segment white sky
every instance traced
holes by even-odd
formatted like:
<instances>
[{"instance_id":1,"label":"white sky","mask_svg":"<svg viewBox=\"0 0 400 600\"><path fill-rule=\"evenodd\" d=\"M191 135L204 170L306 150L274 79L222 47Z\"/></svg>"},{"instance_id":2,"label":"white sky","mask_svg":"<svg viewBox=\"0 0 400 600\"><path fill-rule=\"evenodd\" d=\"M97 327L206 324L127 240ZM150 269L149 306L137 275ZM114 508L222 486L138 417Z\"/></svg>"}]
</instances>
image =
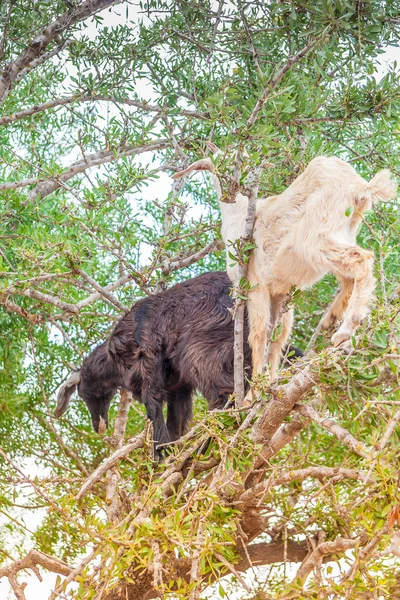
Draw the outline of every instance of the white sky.
<instances>
[{"instance_id":1,"label":"white sky","mask_svg":"<svg viewBox=\"0 0 400 600\"><path fill-rule=\"evenodd\" d=\"M25 581L28 583L25 593L27 600L45 600L50 594L54 586L56 578L55 574L46 573L41 570L43 579L41 583L32 572L28 574L19 576L19 582ZM146 200L162 202L167 198L171 188L171 180L169 175L165 173L160 173L159 178L143 189L140 193L140 197ZM111 13L107 10L101 13L104 18L104 25L109 27L115 25L132 23L137 9L130 4L128 12L125 5L113 8ZM378 75L383 76L395 60L400 66L400 47L388 47L386 51L380 58L377 67ZM152 100L151 89L147 81L139 82L136 91L143 99ZM3 579L0 582L0 598L15 599L9 587L7 580ZM90 21L83 34L88 35L91 39L95 39L97 32L96 25ZM29 514L27 520L31 529L35 529L43 516ZM138 164L147 164L146 154L137 158ZM252 576L250 570L245 576L247 583L251 585ZM211 590L202 597L215 598L215 592ZM226 596L232 600L238 599L243 596L230 594ZM196 207L196 211L201 211L202 207Z\"/></svg>"}]
</instances>

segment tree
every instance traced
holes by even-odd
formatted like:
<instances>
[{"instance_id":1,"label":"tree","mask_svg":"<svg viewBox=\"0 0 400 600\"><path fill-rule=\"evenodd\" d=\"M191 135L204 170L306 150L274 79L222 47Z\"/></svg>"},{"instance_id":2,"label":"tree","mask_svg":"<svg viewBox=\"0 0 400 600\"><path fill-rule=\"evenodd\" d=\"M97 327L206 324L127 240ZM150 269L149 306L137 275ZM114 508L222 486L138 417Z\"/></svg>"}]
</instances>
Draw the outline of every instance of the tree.
<instances>
[{"instance_id":1,"label":"tree","mask_svg":"<svg viewBox=\"0 0 400 600\"><path fill-rule=\"evenodd\" d=\"M400 28L399 3L395 0L274 2L192 2L184 0L154 0L136 5L114 0L4 1L1 6L0 149L0 237L1 401L0 432L2 542L0 574L18 600L26 598L24 571L58 573L51 597L141 600L154 597L197 599L210 586L214 597L292 598L396 598L400 593L394 557L400 554L395 526L400 520L398 476L399 420L399 210L396 202L379 206L367 217L360 233L360 245L375 250L378 300L347 354L329 347L329 338L315 329L336 285L332 277L293 297L297 313L295 341L310 352L269 387L262 377L255 383L256 400L250 408L209 413L199 398L193 428L161 465L152 460L150 431L141 408L124 391L112 407L112 433L107 439L92 432L83 402L74 402L71 413L58 422L52 416L55 392L71 368L78 365L87 351L106 336L118 316L138 298L201 272L224 267L216 201L207 177L194 177L171 185L169 193L157 201L146 195L146 187L169 181L168 176L209 153L207 141L223 150L218 167L225 191L242 185L266 159L275 166L259 170L260 195L281 192L316 154L335 154L349 161L367 178L384 166L399 176L398 122L400 111L397 64L378 75L377 66L383 52L398 43Z\"/></svg>"}]
</instances>

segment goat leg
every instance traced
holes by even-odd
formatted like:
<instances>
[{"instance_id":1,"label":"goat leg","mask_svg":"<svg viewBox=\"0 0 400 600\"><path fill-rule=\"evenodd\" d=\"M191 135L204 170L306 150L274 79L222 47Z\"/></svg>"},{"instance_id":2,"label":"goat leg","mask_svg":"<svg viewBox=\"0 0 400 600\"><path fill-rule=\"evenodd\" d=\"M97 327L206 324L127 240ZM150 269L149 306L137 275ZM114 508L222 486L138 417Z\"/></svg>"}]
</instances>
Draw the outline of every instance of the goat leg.
<instances>
[{"instance_id":1,"label":"goat leg","mask_svg":"<svg viewBox=\"0 0 400 600\"><path fill-rule=\"evenodd\" d=\"M352 292L346 309L343 316L343 322L338 330L332 337L332 342L335 347L350 339L359 325L368 313L370 301L373 297L375 285L375 280L373 274L373 253L357 246L351 246L345 248L340 251L340 261L338 270L340 275L354 280Z\"/></svg>"},{"instance_id":2,"label":"goat leg","mask_svg":"<svg viewBox=\"0 0 400 600\"><path fill-rule=\"evenodd\" d=\"M153 423L154 453L156 457L161 458L161 452L158 448L158 445L162 445L167 444L171 441L169 433L164 419L162 407L163 408L164 394L160 392L158 393L150 389L149 385L147 392L142 395L142 401L146 409L148 419Z\"/></svg>"},{"instance_id":3,"label":"goat leg","mask_svg":"<svg viewBox=\"0 0 400 600\"><path fill-rule=\"evenodd\" d=\"M327 330L333 324L342 319L352 293L354 285L354 281L355 280L338 276L341 283L341 288L321 321L321 325L320 326L322 330Z\"/></svg>"},{"instance_id":4,"label":"goat leg","mask_svg":"<svg viewBox=\"0 0 400 600\"><path fill-rule=\"evenodd\" d=\"M168 393L168 398L167 423L166 423L170 441L174 441L178 439L186 433L189 424L192 417L192 395L193 389L189 386L182 386L176 390Z\"/></svg>"}]
</instances>

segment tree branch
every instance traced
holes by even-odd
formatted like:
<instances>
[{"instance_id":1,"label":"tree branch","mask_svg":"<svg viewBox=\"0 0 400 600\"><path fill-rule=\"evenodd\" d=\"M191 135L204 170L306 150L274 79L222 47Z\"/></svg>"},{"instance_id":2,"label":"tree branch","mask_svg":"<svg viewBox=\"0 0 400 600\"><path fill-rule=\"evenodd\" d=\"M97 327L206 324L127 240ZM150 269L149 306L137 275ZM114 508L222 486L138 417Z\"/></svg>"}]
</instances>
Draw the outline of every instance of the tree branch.
<instances>
[{"instance_id":1,"label":"tree branch","mask_svg":"<svg viewBox=\"0 0 400 600\"><path fill-rule=\"evenodd\" d=\"M124 313L127 313L129 310L129 308L120 303L118 299L112 294L110 290L108 290L104 287L99 284L90 276L83 270L79 268L75 268L76 272L92 286L102 297L106 298L109 302L115 306Z\"/></svg>"},{"instance_id":2,"label":"tree branch","mask_svg":"<svg viewBox=\"0 0 400 600\"><path fill-rule=\"evenodd\" d=\"M261 566L281 563L287 560L291 562L302 562L307 556L309 552L307 541L299 542L289 540L286 542L282 541L262 542L249 545L245 548L238 548L238 561L234 565L236 570L243 573L254 566ZM152 588L152 578L149 572L142 573L141 577L135 574L134 583L128 583L123 586L124 594L125 598L131 600L151 600L149 599L160 597L160 592ZM175 574L174 578L176 582L179 578L188 583L190 580L192 561L189 557L181 559L172 559L170 565L171 571ZM115 590L107 594L104 600L114 600L115 596ZM210 577L209 584L217 578L215 577Z\"/></svg>"},{"instance_id":3,"label":"tree branch","mask_svg":"<svg viewBox=\"0 0 400 600\"><path fill-rule=\"evenodd\" d=\"M50 304L70 314L77 314L79 310L76 305L65 302L54 296L49 295L30 288L23 290L22 291L12 286L7 289L7 294L11 294L15 295L24 296L37 300L44 303Z\"/></svg>"},{"instance_id":4,"label":"tree branch","mask_svg":"<svg viewBox=\"0 0 400 600\"><path fill-rule=\"evenodd\" d=\"M311 374L311 369L306 367L295 375L288 384L282 385L277 388L271 388L272 397L271 401L267 404L252 430L251 437L255 442L264 444L271 439L283 421L290 413L295 404L307 393L311 390L318 380L317 376ZM298 361L299 369L302 361Z\"/></svg>"},{"instance_id":5,"label":"tree branch","mask_svg":"<svg viewBox=\"0 0 400 600\"><path fill-rule=\"evenodd\" d=\"M319 565L324 556L338 553L342 553L347 550L355 548L360 542L360 537L355 539L338 538L334 541L330 541L319 544L306 560L303 563L296 573L295 580L300 580L305 581L309 573Z\"/></svg>"},{"instance_id":6,"label":"tree branch","mask_svg":"<svg viewBox=\"0 0 400 600\"><path fill-rule=\"evenodd\" d=\"M83 172L90 168L114 161L123 156L133 156L147 152L151 152L167 148L171 145L170 140L162 139L147 142L140 146L134 147L124 147L116 149L102 150L91 155L87 155L85 159L76 161L69 166L68 168L58 175L48 175L43 177L29 178L20 181L0 183L0 190L16 189L32 185L37 184L35 188L30 192L29 197L33 201L39 194L42 199L58 189L67 181L78 174Z\"/></svg>"},{"instance_id":7,"label":"tree branch","mask_svg":"<svg viewBox=\"0 0 400 600\"><path fill-rule=\"evenodd\" d=\"M289 57L285 65L268 81L261 94L250 116L247 121L247 126L250 127L254 124L257 119L259 114L265 103L271 93L284 77L286 73L290 71L293 67L296 64L305 56L316 47L320 41L320 37L312 41L293 56Z\"/></svg>"},{"instance_id":8,"label":"tree branch","mask_svg":"<svg viewBox=\"0 0 400 600\"><path fill-rule=\"evenodd\" d=\"M103 287L102 290L106 292L111 292L116 290L137 277L140 285L144 283L142 275L138 271L136 277L132 273L124 275L117 280ZM102 298L104 294L101 292L96 292L91 294L76 304L78 311L85 307Z\"/></svg>"},{"instance_id":9,"label":"tree branch","mask_svg":"<svg viewBox=\"0 0 400 600\"><path fill-rule=\"evenodd\" d=\"M17 577L17 573L22 570L31 569L36 575L41 582L43 580L37 566L38 564L51 572L66 576L70 575L73 570L69 565L59 559L55 558L37 550L31 550L26 556L21 559L14 562L9 565L0 568L0 578L7 577L17 599L18 600L26 600L24 591L26 583L19 584Z\"/></svg>"},{"instance_id":10,"label":"tree branch","mask_svg":"<svg viewBox=\"0 0 400 600\"><path fill-rule=\"evenodd\" d=\"M239 550L239 560L235 565L237 570L243 572L255 566L260 566L282 562L286 559L288 562L301 562L307 555L309 551L307 541L298 542L289 540L287 544L285 554L285 542L279 541L254 543L247 546L247 553L243 549Z\"/></svg>"},{"instance_id":11,"label":"tree branch","mask_svg":"<svg viewBox=\"0 0 400 600\"><path fill-rule=\"evenodd\" d=\"M23 569L32 568L32 566L40 565L50 571L63 575L69 575L72 569L68 564L56 558L36 550L31 550L25 557L11 564L0 568L0 578L7 576L12 572L16 572Z\"/></svg>"},{"instance_id":12,"label":"tree branch","mask_svg":"<svg viewBox=\"0 0 400 600\"><path fill-rule=\"evenodd\" d=\"M321 480L329 478L337 481L343 479L357 480L363 482L365 479L366 473L353 469L341 467L328 467L312 466L301 469L297 469L279 474L270 476L266 481L263 481L247 489L241 496L239 501L242 505L242 511L246 514L250 506L252 506L258 498L263 497L269 490L275 486L284 485L293 481L303 481L309 478L315 478Z\"/></svg>"},{"instance_id":13,"label":"tree branch","mask_svg":"<svg viewBox=\"0 0 400 600\"><path fill-rule=\"evenodd\" d=\"M52 50L48 52L43 54L36 59L29 63L23 70L19 72L15 79L15 82L19 82L28 74L33 70L54 56L55 56L64 50L64 49L72 44L74 40L66 40L61 43Z\"/></svg>"},{"instance_id":14,"label":"tree branch","mask_svg":"<svg viewBox=\"0 0 400 600\"><path fill-rule=\"evenodd\" d=\"M332 419L319 415L315 409L310 406L296 405L294 407L295 411L310 419L334 435L353 451L364 458L369 459L373 458L374 452L369 449L361 442L355 438L349 431L338 424Z\"/></svg>"},{"instance_id":15,"label":"tree branch","mask_svg":"<svg viewBox=\"0 0 400 600\"><path fill-rule=\"evenodd\" d=\"M44 53L49 44L64 32L70 29L76 24L103 9L119 3L121 0L87 0L71 8L57 19L45 27L40 34L36 36L18 58L8 64L5 68L0 79L0 102L4 101L13 84L22 71L31 63L38 60Z\"/></svg>"},{"instance_id":16,"label":"tree branch","mask_svg":"<svg viewBox=\"0 0 400 600\"><path fill-rule=\"evenodd\" d=\"M215 239L203 248L197 252L188 256L176 259L172 259L171 261L167 260L163 263L163 272L167 274L173 271L178 269L185 268L197 262L209 254L215 251L223 248L223 243L219 239Z\"/></svg>"},{"instance_id":17,"label":"tree branch","mask_svg":"<svg viewBox=\"0 0 400 600\"><path fill-rule=\"evenodd\" d=\"M233 313L234 321L234 389L235 399L238 407L242 407L244 396L244 314L246 291L241 284L246 278L248 267L248 261L245 256L239 256L236 280L233 287L233 291L235 302ZM239 243L241 249L252 240L256 216L256 211L260 177L264 162L263 162L252 172L253 180L249 190L247 212L244 230Z\"/></svg>"},{"instance_id":18,"label":"tree branch","mask_svg":"<svg viewBox=\"0 0 400 600\"><path fill-rule=\"evenodd\" d=\"M101 464L91 474L86 480L76 495L76 499L79 500L86 495L96 482L100 480L103 475L112 468L133 451L143 446L146 436L144 431L143 433L129 441L126 445L120 447L114 452Z\"/></svg>"},{"instance_id":19,"label":"tree branch","mask_svg":"<svg viewBox=\"0 0 400 600\"><path fill-rule=\"evenodd\" d=\"M247 130L253 126L269 96L286 74L288 72L305 56L316 47L320 40L320 37L308 44L296 54L288 58L288 59L284 66L273 76L269 80L265 86L251 114L246 122L246 128ZM242 158L241 152L238 152L235 160L234 171L235 175L229 188L231 192L235 194L239 191L240 187L238 180L237 174Z\"/></svg>"},{"instance_id":20,"label":"tree branch","mask_svg":"<svg viewBox=\"0 0 400 600\"><path fill-rule=\"evenodd\" d=\"M257 469L266 463L271 457L275 455L284 447L288 444L296 437L306 424L305 419L303 422L293 421L287 423L283 423L273 435L270 440L265 441L258 459L256 459L254 467Z\"/></svg>"},{"instance_id":21,"label":"tree branch","mask_svg":"<svg viewBox=\"0 0 400 600\"><path fill-rule=\"evenodd\" d=\"M112 467L108 469L106 476L106 492L107 514L108 520L111 522L117 522L120 511L120 503L118 495L117 486L120 476L119 471L115 463ZM118 449L122 448L129 415L129 410L132 398L131 392L122 389L120 396L120 401L117 416L115 420L113 439L114 444Z\"/></svg>"},{"instance_id":22,"label":"tree branch","mask_svg":"<svg viewBox=\"0 0 400 600\"><path fill-rule=\"evenodd\" d=\"M81 95L75 94L75 95L46 102L42 104L27 108L13 114L0 118L0 126L5 126L16 121L32 116L50 109L64 106L75 103L87 103L99 101L110 102L117 104L121 104L134 107L146 112L153 112L163 114L173 110L175 115L177 108L157 105L149 103L145 101L141 101L128 98L118 98L112 95ZM197 111L182 108L178 110L180 115L204 120L208 118L207 113L201 113Z\"/></svg>"}]
</instances>

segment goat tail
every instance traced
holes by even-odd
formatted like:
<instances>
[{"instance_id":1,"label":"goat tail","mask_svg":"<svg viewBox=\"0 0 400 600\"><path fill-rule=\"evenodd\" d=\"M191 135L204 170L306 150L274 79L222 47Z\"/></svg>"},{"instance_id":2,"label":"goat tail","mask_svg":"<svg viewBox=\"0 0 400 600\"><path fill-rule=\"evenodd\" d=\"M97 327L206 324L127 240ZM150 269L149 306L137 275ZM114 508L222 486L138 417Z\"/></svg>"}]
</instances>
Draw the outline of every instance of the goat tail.
<instances>
[{"instance_id":1,"label":"goat tail","mask_svg":"<svg viewBox=\"0 0 400 600\"><path fill-rule=\"evenodd\" d=\"M378 172L370 181L368 185L368 190L371 195L373 201L384 201L389 200L397 196L397 183L392 177L391 173L387 168Z\"/></svg>"},{"instance_id":2,"label":"goat tail","mask_svg":"<svg viewBox=\"0 0 400 600\"><path fill-rule=\"evenodd\" d=\"M395 197L397 193L397 182L392 177L391 172L387 169L385 169L380 171L368 182L356 185L352 190L353 201L355 206L362 211L367 209L373 202L380 201L386 201Z\"/></svg>"}]
</instances>

